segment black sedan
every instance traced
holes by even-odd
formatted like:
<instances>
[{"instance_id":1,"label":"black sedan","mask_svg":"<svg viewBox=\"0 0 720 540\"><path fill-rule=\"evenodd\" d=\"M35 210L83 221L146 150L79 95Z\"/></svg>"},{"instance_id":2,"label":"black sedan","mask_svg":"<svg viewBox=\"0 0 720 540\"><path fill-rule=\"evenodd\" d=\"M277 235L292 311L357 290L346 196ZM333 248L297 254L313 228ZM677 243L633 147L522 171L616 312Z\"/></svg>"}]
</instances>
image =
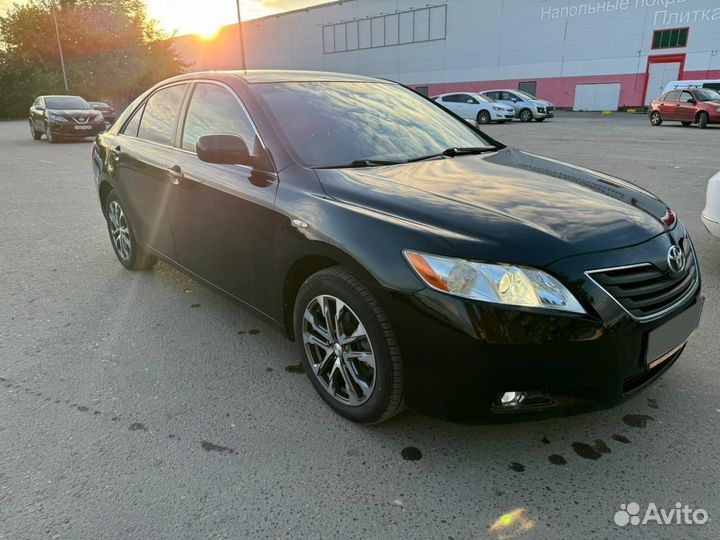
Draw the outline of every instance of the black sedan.
<instances>
[{"instance_id":1,"label":"black sedan","mask_svg":"<svg viewBox=\"0 0 720 540\"><path fill-rule=\"evenodd\" d=\"M29 110L29 120L30 132L33 139L39 140L44 133L49 143L59 142L64 139L80 139L96 135L105 129L105 120L102 114L91 107L89 103L79 96L38 96Z\"/></svg>"},{"instance_id":2,"label":"black sedan","mask_svg":"<svg viewBox=\"0 0 720 540\"><path fill-rule=\"evenodd\" d=\"M614 405L646 387L677 360L699 321L702 305L699 268L692 240L674 212L655 196L621 179L506 147L429 100L395 83L368 78L326 73L261 71L188 74L160 83L139 97L93 147L93 170L115 254L124 266L135 271L152 267L159 258L274 321L296 344L309 379L325 402L342 415L359 422L379 422L396 414L404 406L452 419L537 417L539 413L564 413Z\"/></svg>"}]
</instances>

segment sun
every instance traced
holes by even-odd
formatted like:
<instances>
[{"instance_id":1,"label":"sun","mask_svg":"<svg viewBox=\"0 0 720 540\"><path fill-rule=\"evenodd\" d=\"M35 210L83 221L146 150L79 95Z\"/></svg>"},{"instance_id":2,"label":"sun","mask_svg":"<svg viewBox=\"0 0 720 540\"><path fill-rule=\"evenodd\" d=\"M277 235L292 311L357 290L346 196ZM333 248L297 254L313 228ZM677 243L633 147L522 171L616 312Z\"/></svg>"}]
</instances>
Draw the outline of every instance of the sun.
<instances>
[{"instance_id":1,"label":"sun","mask_svg":"<svg viewBox=\"0 0 720 540\"><path fill-rule=\"evenodd\" d=\"M158 21L160 27L169 33L175 33L179 35L194 34L204 40L210 41L216 38L223 26L233 24L237 19L236 4L234 0L203 0L199 2L186 0L147 0L148 16Z\"/></svg>"}]
</instances>

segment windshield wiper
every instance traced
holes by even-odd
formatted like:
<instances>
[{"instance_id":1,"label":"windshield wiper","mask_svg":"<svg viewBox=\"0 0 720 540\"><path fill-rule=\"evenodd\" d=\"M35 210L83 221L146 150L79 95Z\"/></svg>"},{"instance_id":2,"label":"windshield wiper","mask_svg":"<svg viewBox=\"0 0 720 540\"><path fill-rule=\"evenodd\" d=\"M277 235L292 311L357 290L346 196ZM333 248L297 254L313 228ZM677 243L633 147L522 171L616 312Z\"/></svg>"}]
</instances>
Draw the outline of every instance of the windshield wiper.
<instances>
[{"instance_id":1,"label":"windshield wiper","mask_svg":"<svg viewBox=\"0 0 720 540\"><path fill-rule=\"evenodd\" d=\"M465 155L473 155L491 152L495 152L501 149L500 147L492 146L490 147L451 147L439 153L412 159L405 161L408 163L433 159L441 157L455 157Z\"/></svg>"},{"instance_id":2,"label":"windshield wiper","mask_svg":"<svg viewBox=\"0 0 720 540\"><path fill-rule=\"evenodd\" d=\"M328 165L313 167L316 169L325 169L348 168L363 168L377 166L396 165L406 163L408 162L404 160L400 161L379 160L369 159L364 159L360 160L355 160L349 163L333 165Z\"/></svg>"}]
</instances>

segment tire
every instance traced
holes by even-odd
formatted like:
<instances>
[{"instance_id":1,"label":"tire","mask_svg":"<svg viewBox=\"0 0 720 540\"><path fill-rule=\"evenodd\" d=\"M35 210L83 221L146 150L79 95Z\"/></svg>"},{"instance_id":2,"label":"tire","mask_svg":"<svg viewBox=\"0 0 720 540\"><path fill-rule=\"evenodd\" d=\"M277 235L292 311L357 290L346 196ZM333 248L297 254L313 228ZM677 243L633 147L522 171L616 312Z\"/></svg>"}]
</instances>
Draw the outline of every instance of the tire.
<instances>
[{"instance_id":1,"label":"tire","mask_svg":"<svg viewBox=\"0 0 720 540\"><path fill-rule=\"evenodd\" d=\"M680 123L685 127L687 127L691 126L692 122L683 121L683 122Z\"/></svg>"},{"instance_id":2,"label":"tire","mask_svg":"<svg viewBox=\"0 0 720 540\"><path fill-rule=\"evenodd\" d=\"M531 110L526 108L520 111L519 115L520 121L525 123L530 122L533 120L533 114Z\"/></svg>"},{"instance_id":3,"label":"tire","mask_svg":"<svg viewBox=\"0 0 720 540\"><path fill-rule=\"evenodd\" d=\"M536 122L541 122L545 121L545 118L536 118L536 120L535 118Z\"/></svg>"},{"instance_id":4,"label":"tire","mask_svg":"<svg viewBox=\"0 0 720 540\"><path fill-rule=\"evenodd\" d=\"M698 125L700 129L704 129L708 127L709 121L709 116L707 112L701 112L699 116L698 117Z\"/></svg>"},{"instance_id":5,"label":"tire","mask_svg":"<svg viewBox=\"0 0 720 540\"><path fill-rule=\"evenodd\" d=\"M53 135L48 125L46 123L45 125L45 133L47 142L51 143L52 144L59 142L59 137Z\"/></svg>"},{"instance_id":6,"label":"tire","mask_svg":"<svg viewBox=\"0 0 720 540\"><path fill-rule=\"evenodd\" d=\"M486 125L490 123L491 121L491 116L489 112L487 111L483 110L478 113L477 118L477 123L481 125Z\"/></svg>"},{"instance_id":7,"label":"tire","mask_svg":"<svg viewBox=\"0 0 720 540\"><path fill-rule=\"evenodd\" d=\"M40 140L42 133L37 132L32 121L30 119L29 124L31 135L34 140Z\"/></svg>"},{"instance_id":8,"label":"tire","mask_svg":"<svg viewBox=\"0 0 720 540\"><path fill-rule=\"evenodd\" d=\"M659 112L657 111L653 111L650 115L650 121L651 125L656 127L660 126L663 122L663 120Z\"/></svg>"},{"instance_id":9,"label":"tire","mask_svg":"<svg viewBox=\"0 0 720 540\"><path fill-rule=\"evenodd\" d=\"M355 422L370 424L380 423L399 413L403 407L403 372L400 351L389 321L377 301L365 285L340 267L333 267L314 274L303 283L296 298L294 313L294 327L297 345L307 375L322 399L337 413ZM374 369L360 357L374 358ZM330 325L325 322L325 308L330 315ZM342 336L356 336L344 344ZM336 320L341 321L333 329Z\"/></svg>"},{"instance_id":10,"label":"tire","mask_svg":"<svg viewBox=\"0 0 720 540\"><path fill-rule=\"evenodd\" d=\"M150 269L156 264L158 259L153 255L148 254L136 239L133 229L119 199L112 190L106 200L105 214L112 246L120 263L128 269L133 271Z\"/></svg>"}]
</instances>

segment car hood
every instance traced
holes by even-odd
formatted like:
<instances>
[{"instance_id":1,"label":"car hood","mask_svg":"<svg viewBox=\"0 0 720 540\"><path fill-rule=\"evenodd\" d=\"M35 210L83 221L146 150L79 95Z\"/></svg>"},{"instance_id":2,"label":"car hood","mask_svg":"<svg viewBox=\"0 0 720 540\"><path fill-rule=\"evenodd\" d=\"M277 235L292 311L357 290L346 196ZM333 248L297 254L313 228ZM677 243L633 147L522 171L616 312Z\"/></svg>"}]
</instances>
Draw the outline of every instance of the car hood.
<instances>
[{"instance_id":1,"label":"car hood","mask_svg":"<svg viewBox=\"0 0 720 540\"><path fill-rule=\"evenodd\" d=\"M532 103L536 105L543 106L552 106L552 103L549 102L544 100L532 100Z\"/></svg>"},{"instance_id":2,"label":"car hood","mask_svg":"<svg viewBox=\"0 0 720 540\"><path fill-rule=\"evenodd\" d=\"M489 154L435 160L404 165L363 169L320 169L317 173L326 193L337 200L395 217L431 230L446 239L462 257L493 260L517 264L545 265L565 257L634 245L666 232L661 219L667 211L667 206L651 194L627 182L590 170L508 148Z\"/></svg>"}]
</instances>

